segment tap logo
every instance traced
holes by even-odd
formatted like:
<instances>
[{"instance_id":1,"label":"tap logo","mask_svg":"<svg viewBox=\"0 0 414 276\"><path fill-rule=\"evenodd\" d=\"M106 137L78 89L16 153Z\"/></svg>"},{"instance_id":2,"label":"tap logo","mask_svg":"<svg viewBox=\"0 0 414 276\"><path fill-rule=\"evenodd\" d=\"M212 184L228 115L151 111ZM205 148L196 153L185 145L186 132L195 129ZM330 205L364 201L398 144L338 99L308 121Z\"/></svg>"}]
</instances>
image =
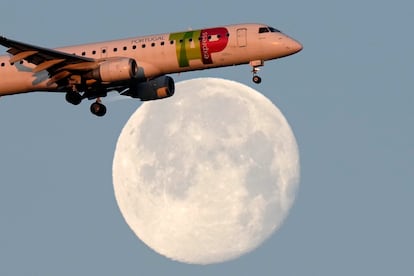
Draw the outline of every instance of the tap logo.
<instances>
[{"instance_id":1,"label":"tap logo","mask_svg":"<svg viewBox=\"0 0 414 276\"><path fill-rule=\"evenodd\" d=\"M177 58L180 67L188 67L190 64L190 60L201 60L205 64L213 64L212 53L222 52L228 44L228 30L225 28L211 28L211 29L174 33L170 34L169 41L175 41Z\"/></svg>"}]
</instances>

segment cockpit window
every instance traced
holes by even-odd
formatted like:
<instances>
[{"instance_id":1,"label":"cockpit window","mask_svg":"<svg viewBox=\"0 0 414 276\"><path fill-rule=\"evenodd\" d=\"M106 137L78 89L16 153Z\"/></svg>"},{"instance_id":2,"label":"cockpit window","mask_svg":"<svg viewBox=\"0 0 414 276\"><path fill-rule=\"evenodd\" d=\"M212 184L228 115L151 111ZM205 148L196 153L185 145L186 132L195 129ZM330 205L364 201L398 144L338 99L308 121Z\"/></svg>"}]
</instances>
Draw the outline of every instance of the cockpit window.
<instances>
[{"instance_id":1,"label":"cockpit window","mask_svg":"<svg viewBox=\"0 0 414 276\"><path fill-rule=\"evenodd\" d=\"M269 30L272 32L280 32L280 31L272 27L269 27Z\"/></svg>"},{"instance_id":2,"label":"cockpit window","mask_svg":"<svg viewBox=\"0 0 414 276\"><path fill-rule=\"evenodd\" d=\"M275 32L279 33L280 31L272 27L260 27L259 29L259 33L265 33L272 32L277 33Z\"/></svg>"},{"instance_id":3,"label":"cockpit window","mask_svg":"<svg viewBox=\"0 0 414 276\"><path fill-rule=\"evenodd\" d=\"M259 33L265 33L269 32L269 29L266 27L260 27L259 29Z\"/></svg>"}]
</instances>

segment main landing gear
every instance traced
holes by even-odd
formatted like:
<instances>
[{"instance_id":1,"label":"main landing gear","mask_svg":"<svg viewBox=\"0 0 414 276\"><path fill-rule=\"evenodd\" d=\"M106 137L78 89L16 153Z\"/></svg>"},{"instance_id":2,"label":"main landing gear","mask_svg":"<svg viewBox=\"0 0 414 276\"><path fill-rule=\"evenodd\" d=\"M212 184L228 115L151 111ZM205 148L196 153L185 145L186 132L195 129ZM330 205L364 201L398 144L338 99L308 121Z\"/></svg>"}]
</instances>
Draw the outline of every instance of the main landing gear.
<instances>
[{"instance_id":1,"label":"main landing gear","mask_svg":"<svg viewBox=\"0 0 414 276\"><path fill-rule=\"evenodd\" d=\"M264 61L260 60L256 60L258 61L251 61L250 64L251 65L253 69L252 68L253 77L252 79L254 83L259 84L261 83L262 79L257 74L260 69L258 67L264 66Z\"/></svg>"},{"instance_id":2,"label":"main landing gear","mask_svg":"<svg viewBox=\"0 0 414 276\"><path fill-rule=\"evenodd\" d=\"M71 91L66 93L66 101L74 105L79 105L81 103L82 99L82 95L77 92L76 92Z\"/></svg>"},{"instance_id":3,"label":"main landing gear","mask_svg":"<svg viewBox=\"0 0 414 276\"><path fill-rule=\"evenodd\" d=\"M106 113L106 106L102 104L100 99L98 98L96 102L92 103L90 107L90 111L95 115L99 117L101 117L105 115Z\"/></svg>"},{"instance_id":4,"label":"main landing gear","mask_svg":"<svg viewBox=\"0 0 414 276\"><path fill-rule=\"evenodd\" d=\"M98 97L96 101L97 102L92 103L90 107L90 109L91 113L99 117L101 117L105 115L107 110L105 105L102 104L100 98ZM66 93L66 101L74 105L79 105L85 97L79 93L74 91L71 91Z\"/></svg>"}]
</instances>

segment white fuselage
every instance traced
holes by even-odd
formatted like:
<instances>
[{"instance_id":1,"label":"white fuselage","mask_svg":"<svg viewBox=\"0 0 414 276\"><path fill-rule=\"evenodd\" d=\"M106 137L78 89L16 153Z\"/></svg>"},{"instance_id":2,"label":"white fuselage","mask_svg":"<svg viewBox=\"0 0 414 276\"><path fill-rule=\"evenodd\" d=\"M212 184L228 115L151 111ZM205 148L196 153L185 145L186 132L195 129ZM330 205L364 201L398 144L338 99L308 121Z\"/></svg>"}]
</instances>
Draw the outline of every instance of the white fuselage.
<instances>
[{"instance_id":1,"label":"white fuselage","mask_svg":"<svg viewBox=\"0 0 414 276\"><path fill-rule=\"evenodd\" d=\"M259 28L266 25L256 24L242 24L240 25L231 25L215 28L196 30L139 37L59 48L55 50L83 57L87 57L97 60L107 60L113 58L126 57L135 59L140 70L141 77L148 79L167 74L218 67L259 62L278 58L290 55L299 51L302 47L299 43L281 32L268 32L260 33ZM48 84L49 76L46 70L35 73L31 70L36 66L26 61L19 61L15 63L10 63L10 55L2 55L0 59L0 96L35 91L60 91L56 84Z\"/></svg>"}]
</instances>

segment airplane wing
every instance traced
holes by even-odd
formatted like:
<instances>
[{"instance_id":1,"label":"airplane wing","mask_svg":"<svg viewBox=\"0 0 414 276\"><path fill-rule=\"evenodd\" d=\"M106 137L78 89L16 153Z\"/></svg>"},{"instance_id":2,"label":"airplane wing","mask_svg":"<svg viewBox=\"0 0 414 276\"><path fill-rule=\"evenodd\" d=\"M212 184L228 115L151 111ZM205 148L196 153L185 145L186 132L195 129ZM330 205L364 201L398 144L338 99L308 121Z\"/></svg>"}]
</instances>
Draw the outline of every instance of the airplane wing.
<instances>
[{"instance_id":1,"label":"airplane wing","mask_svg":"<svg viewBox=\"0 0 414 276\"><path fill-rule=\"evenodd\" d=\"M10 62L13 63L24 60L37 66L32 69L34 73L46 70L48 71L50 78L49 84L58 83L68 78L73 74L80 71L88 71L94 69L98 66L98 62L94 59L67 53L55 50L32 45L13 40L0 36L0 44L8 48L7 52L12 55Z\"/></svg>"}]
</instances>

